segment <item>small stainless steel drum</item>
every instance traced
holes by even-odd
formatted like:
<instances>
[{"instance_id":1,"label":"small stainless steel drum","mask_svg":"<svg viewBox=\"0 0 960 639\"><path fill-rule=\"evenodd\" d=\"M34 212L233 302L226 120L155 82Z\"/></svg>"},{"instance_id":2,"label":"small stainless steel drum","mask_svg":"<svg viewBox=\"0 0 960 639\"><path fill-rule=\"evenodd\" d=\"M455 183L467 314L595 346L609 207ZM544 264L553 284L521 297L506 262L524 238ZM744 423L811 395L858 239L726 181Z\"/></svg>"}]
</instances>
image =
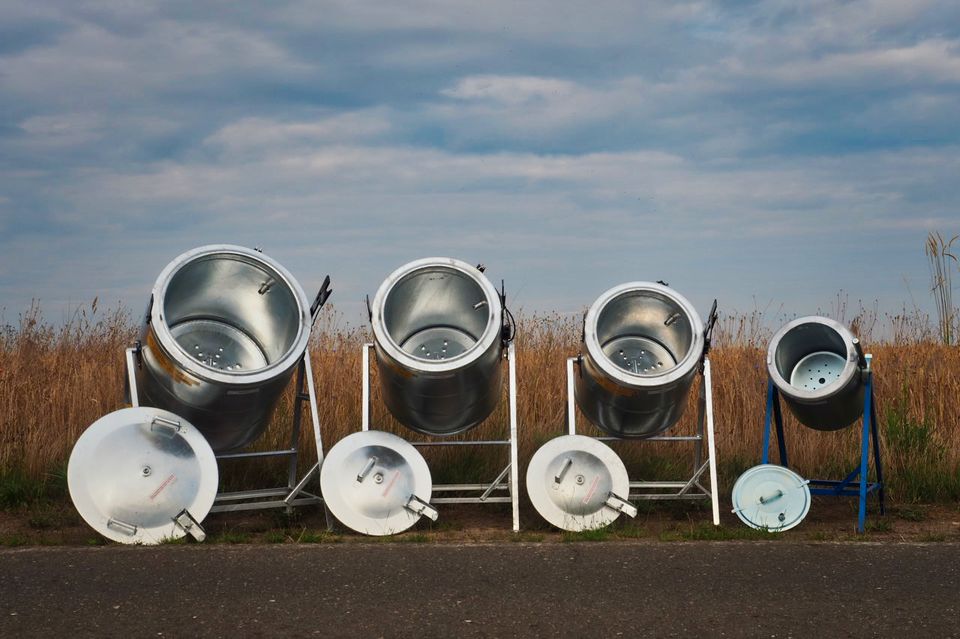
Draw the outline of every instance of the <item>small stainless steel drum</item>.
<instances>
[{"instance_id":1,"label":"small stainless steel drum","mask_svg":"<svg viewBox=\"0 0 960 639\"><path fill-rule=\"evenodd\" d=\"M663 285L647 282L632 282L612 288L599 297L589 309L584 323L584 344L580 373L575 378L575 396L578 405L588 419L602 429L618 437L650 437L667 430L679 420L685 408L687 394L697 373L704 347L703 325L693 306L675 291Z\"/></svg>"},{"instance_id":2,"label":"small stainless steel drum","mask_svg":"<svg viewBox=\"0 0 960 639\"><path fill-rule=\"evenodd\" d=\"M623 512L632 517L636 515L636 508L626 501L629 491L629 478L624 464L610 447L595 439L579 435L567 435L550 440L535 452L528 466L526 479L528 495L535 508L546 521L563 530L574 531L598 529L610 524Z\"/></svg>"},{"instance_id":3,"label":"small stainless steel drum","mask_svg":"<svg viewBox=\"0 0 960 639\"><path fill-rule=\"evenodd\" d=\"M477 267L455 259L445 258L427 258L408 263L395 271L382 283L374 298L370 314L385 405L399 421L413 430L430 435L450 435L468 430L483 421L496 407L501 394L502 322L502 303L496 289Z\"/></svg>"},{"instance_id":4,"label":"small stainless steel drum","mask_svg":"<svg viewBox=\"0 0 960 639\"><path fill-rule=\"evenodd\" d=\"M859 342L842 324L828 318L811 316L793 320L780 329L774 336L768 349L767 366L769 375L790 409L805 426L820 430L836 430L847 426L859 418L863 411L865 389Z\"/></svg>"},{"instance_id":5,"label":"small stainless steel drum","mask_svg":"<svg viewBox=\"0 0 960 639\"><path fill-rule=\"evenodd\" d=\"M84 432L73 448L68 465L68 486L73 503L84 520L99 533L115 541L130 544L155 544L167 539L180 538L189 532L199 539L204 538L199 523L209 512L214 502L218 486L218 468L214 453L201 433L185 420L170 412L154 408L139 407L119 410L102 417Z\"/></svg>"},{"instance_id":6,"label":"small stainless steel drum","mask_svg":"<svg viewBox=\"0 0 960 639\"><path fill-rule=\"evenodd\" d=\"M180 255L162 271L155 284L142 335L142 364L136 372L141 404L165 408L195 423L217 453L241 447L253 442L265 429L275 405L307 346L311 326L309 301L299 284L279 263L257 251L230 245L203 246Z\"/></svg>"},{"instance_id":7,"label":"small stainless steel drum","mask_svg":"<svg viewBox=\"0 0 960 639\"><path fill-rule=\"evenodd\" d=\"M363 534L381 536L399 533L411 527L423 516L436 520L437 512L429 503L432 491L431 475L425 459L411 444L392 434L380 431L363 431L349 435L332 447L324 461L320 472L321 490L327 507L340 522L352 529Z\"/></svg>"}]
</instances>

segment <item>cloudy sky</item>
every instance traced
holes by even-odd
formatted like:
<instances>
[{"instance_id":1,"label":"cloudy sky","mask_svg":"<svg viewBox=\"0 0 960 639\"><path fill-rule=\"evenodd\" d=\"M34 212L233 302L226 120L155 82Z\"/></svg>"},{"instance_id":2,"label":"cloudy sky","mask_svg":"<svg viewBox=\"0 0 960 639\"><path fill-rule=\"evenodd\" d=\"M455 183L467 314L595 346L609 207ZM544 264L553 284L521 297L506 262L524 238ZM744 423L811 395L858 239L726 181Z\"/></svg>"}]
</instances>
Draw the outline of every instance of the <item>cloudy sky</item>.
<instances>
[{"instance_id":1,"label":"cloudy sky","mask_svg":"<svg viewBox=\"0 0 960 639\"><path fill-rule=\"evenodd\" d=\"M927 232L960 233L960 4L928 1L774 2L500 1L171 2L121 1L0 2L0 306L8 322L38 297L49 319L96 297L142 309L156 275L177 253L205 243L257 245L292 269L309 293L331 273L337 306L360 323L360 302L394 268L417 257L448 255L486 264L492 279L506 278L515 308L577 312L613 284L635 279L666 280L704 309L714 296L726 310L771 306L802 314L827 306L840 290L891 312L906 303L931 308L923 243Z\"/></svg>"}]
</instances>

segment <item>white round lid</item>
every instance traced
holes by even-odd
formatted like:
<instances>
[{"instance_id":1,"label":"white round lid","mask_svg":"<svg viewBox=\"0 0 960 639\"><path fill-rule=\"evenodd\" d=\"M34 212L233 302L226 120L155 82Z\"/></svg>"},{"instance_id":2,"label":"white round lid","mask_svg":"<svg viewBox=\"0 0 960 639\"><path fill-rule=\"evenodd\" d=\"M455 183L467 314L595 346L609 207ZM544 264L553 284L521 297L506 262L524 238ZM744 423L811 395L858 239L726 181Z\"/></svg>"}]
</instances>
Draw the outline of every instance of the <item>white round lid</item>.
<instances>
[{"instance_id":1,"label":"white round lid","mask_svg":"<svg viewBox=\"0 0 960 639\"><path fill-rule=\"evenodd\" d=\"M383 431L361 431L347 436L332 447L325 457L320 473L321 491L327 507L340 522L355 531L368 535L383 536L401 532L413 526L423 515L418 506L429 502L432 491L432 478L426 461L416 448L398 436Z\"/></svg>"},{"instance_id":2,"label":"white round lid","mask_svg":"<svg viewBox=\"0 0 960 639\"><path fill-rule=\"evenodd\" d=\"M792 470L778 465L762 464L750 468L739 477L733 488L732 494L733 510L744 523L752 528L776 532L788 530L798 525L808 513L811 505L811 495L808 482Z\"/></svg>"},{"instance_id":3,"label":"white round lid","mask_svg":"<svg viewBox=\"0 0 960 639\"><path fill-rule=\"evenodd\" d=\"M595 439L581 435L566 435L551 440L538 449L528 464L526 480L528 494L534 506L543 518L556 527L569 531L593 530L604 527L616 520L621 511L612 505L629 496L629 478L623 462L610 447ZM616 496L611 503L611 495Z\"/></svg>"},{"instance_id":4,"label":"white round lid","mask_svg":"<svg viewBox=\"0 0 960 639\"><path fill-rule=\"evenodd\" d=\"M183 537L187 530L174 520L185 510L198 523L206 517L213 505L218 490L218 467L214 453L202 434L188 422L171 412L155 408L139 407L118 410L99 419L86 429L73 448L68 465L68 485L71 498L79 513L90 526L109 539L126 544L157 544L164 540Z\"/></svg>"}]
</instances>

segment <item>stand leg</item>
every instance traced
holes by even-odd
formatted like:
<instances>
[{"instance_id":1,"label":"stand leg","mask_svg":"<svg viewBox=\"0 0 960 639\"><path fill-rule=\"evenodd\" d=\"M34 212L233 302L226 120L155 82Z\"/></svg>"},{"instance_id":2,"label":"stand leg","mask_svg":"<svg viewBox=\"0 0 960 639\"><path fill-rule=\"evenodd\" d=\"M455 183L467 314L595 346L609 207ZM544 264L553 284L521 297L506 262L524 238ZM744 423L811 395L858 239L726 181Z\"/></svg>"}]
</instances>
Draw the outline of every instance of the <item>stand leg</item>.
<instances>
[{"instance_id":1,"label":"stand leg","mask_svg":"<svg viewBox=\"0 0 960 639\"><path fill-rule=\"evenodd\" d=\"M370 428L370 414L371 410L370 389L370 351L373 345L369 343L363 344L362 357L362 377L361 381L362 387L362 399L361 414L362 418L361 425L361 431L368 431Z\"/></svg>"},{"instance_id":2,"label":"stand leg","mask_svg":"<svg viewBox=\"0 0 960 639\"><path fill-rule=\"evenodd\" d=\"M720 526L719 501L719 492L716 462L716 453L712 396L712 381L711 364L709 358L704 358L703 384L705 391L705 404L708 450L708 455L711 489L713 522L715 526Z\"/></svg>"},{"instance_id":3,"label":"stand leg","mask_svg":"<svg viewBox=\"0 0 960 639\"><path fill-rule=\"evenodd\" d=\"M309 349L305 352L303 363L307 389L307 400L309 403L317 457L316 468L318 472L324 460L324 455L314 381L312 370L312 364ZM324 505L325 517L328 531L333 531L334 527L334 520L324 500Z\"/></svg>"},{"instance_id":4,"label":"stand leg","mask_svg":"<svg viewBox=\"0 0 960 639\"><path fill-rule=\"evenodd\" d=\"M574 364L577 358L568 358L566 362L567 378L567 415L568 435L576 435L576 410L574 384Z\"/></svg>"},{"instance_id":5,"label":"stand leg","mask_svg":"<svg viewBox=\"0 0 960 639\"><path fill-rule=\"evenodd\" d=\"M885 490L882 470L880 450L879 431L879 417L876 410L876 406L873 394L873 388L871 383L870 392L870 405L874 458L875 468L878 485L879 511L881 515L885 515Z\"/></svg>"},{"instance_id":6,"label":"stand leg","mask_svg":"<svg viewBox=\"0 0 960 639\"><path fill-rule=\"evenodd\" d=\"M304 363L302 359L296 373L293 425L291 431L290 446L290 450L294 451L298 451L299 438L302 418L302 402L304 398L303 388L304 384ZM288 463L288 476L287 487L292 493L294 488L298 485L297 478L298 452L291 454ZM293 508L288 505L286 509L287 515L292 514Z\"/></svg>"},{"instance_id":7,"label":"stand leg","mask_svg":"<svg viewBox=\"0 0 960 639\"><path fill-rule=\"evenodd\" d=\"M862 432L859 486L859 503L857 533L863 533L865 529L866 508L867 500L867 488L869 469L869 453L871 426L872 421L870 412L871 408L872 382L872 374L868 374L865 392L865 402L862 423Z\"/></svg>"},{"instance_id":8,"label":"stand leg","mask_svg":"<svg viewBox=\"0 0 960 639\"><path fill-rule=\"evenodd\" d=\"M769 454L773 409L774 396L775 390L772 381L768 379L767 397L766 404L764 426L761 464L769 464Z\"/></svg>"},{"instance_id":9,"label":"stand leg","mask_svg":"<svg viewBox=\"0 0 960 639\"><path fill-rule=\"evenodd\" d=\"M779 393L775 389L773 401L773 412L777 435L778 449L780 464L785 468L789 467L784 428L784 423Z\"/></svg>"},{"instance_id":10,"label":"stand leg","mask_svg":"<svg viewBox=\"0 0 960 639\"><path fill-rule=\"evenodd\" d=\"M703 453L706 429L705 430L706 414L706 364L704 364L701 373L701 382L698 395L697 414L697 435L700 439L694 444L694 457L693 472L695 475L702 464Z\"/></svg>"},{"instance_id":11,"label":"stand leg","mask_svg":"<svg viewBox=\"0 0 960 639\"><path fill-rule=\"evenodd\" d=\"M511 342L507 350L509 378L508 382L510 430L510 489L512 509L512 527L514 532L519 532L520 528L519 513L519 482L518 453L517 398L516 365L515 345Z\"/></svg>"},{"instance_id":12,"label":"stand leg","mask_svg":"<svg viewBox=\"0 0 960 639\"><path fill-rule=\"evenodd\" d=\"M127 387L129 394L129 399L132 407L136 408L140 405L135 371L136 367L135 362L135 348L127 348L125 354L127 373Z\"/></svg>"}]
</instances>

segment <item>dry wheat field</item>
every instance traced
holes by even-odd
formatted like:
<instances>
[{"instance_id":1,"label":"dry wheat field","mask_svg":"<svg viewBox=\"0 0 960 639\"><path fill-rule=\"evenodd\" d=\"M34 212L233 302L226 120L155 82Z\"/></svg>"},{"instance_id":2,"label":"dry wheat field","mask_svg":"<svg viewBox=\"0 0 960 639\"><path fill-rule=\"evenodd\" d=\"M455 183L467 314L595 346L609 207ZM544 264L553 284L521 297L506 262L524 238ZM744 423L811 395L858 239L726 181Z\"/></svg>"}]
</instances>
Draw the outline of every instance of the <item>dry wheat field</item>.
<instances>
[{"instance_id":1,"label":"dry wheat field","mask_svg":"<svg viewBox=\"0 0 960 639\"><path fill-rule=\"evenodd\" d=\"M101 312L95 302L64 324L47 323L36 306L0 332L0 485L43 494L45 487L63 485L66 462L74 442L91 422L123 405L123 349L136 338L136 322L126 311ZM927 323L905 316L881 318L862 312L848 322L873 354L882 446L890 496L898 502L960 501L960 349L937 343ZM721 317L711 354L721 489L727 492L741 471L759 462L766 381L764 358L767 338L778 325L756 313ZM578 352L579 317L520 313L517 348L521 474L537 446L565 430L565 358ZM348 326L333 308L326 309L315 329L311 349L325 447L359 428L361 345L370 338L367 329ZM786 415L792 465L807 477L830 477L843 474L857 463L859 430L854 427L831 433L808 430ZM639 477L678 478L689 469L691 444L636 442L617 445L633 475ZM503 464L499 453L470 448L431 452L435 480L452 481L481 472L494 476ZM235 463L221 468L226 486L282 477L281 467ZM293 390L289 388L266 435L257 442L256 448L284 447L290 421ZM505 400L490 419L464 437L490 437L503 434L508 425ZM405 430L393 421L380 401L374 371L373 426L403 434ZM691 432L696 414L694 388L684 419L671 433ZM312 434L303 432L304 461L312 464ZM15 499L0 490L0 506ZM592 432L585 420L579 419L581 432ZM874 338L882 323L884 338Z\"/></svg>"}]
</instances>

